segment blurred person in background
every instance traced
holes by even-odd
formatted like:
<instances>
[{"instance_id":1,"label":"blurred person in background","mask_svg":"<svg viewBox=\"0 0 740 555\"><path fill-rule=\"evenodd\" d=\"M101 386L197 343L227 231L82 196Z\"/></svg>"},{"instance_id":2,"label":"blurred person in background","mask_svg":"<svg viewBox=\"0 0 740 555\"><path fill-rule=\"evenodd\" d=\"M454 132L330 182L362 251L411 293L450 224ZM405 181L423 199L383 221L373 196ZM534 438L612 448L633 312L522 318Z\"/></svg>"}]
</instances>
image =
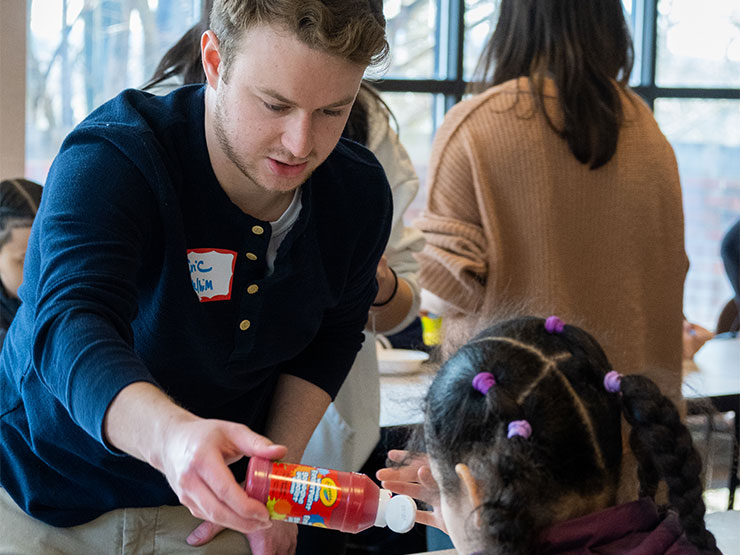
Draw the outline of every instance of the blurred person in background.
<instances>
[{"instance_id":1,"label":"blurred person in background","mask_svg":"<svg viewBox=\"0 0 740 555\"><path fill-rule=\"evenodd\" d=\"M725 234L722 241L720 250L723 263L728 279L732 287L734 294L734 301L735 307L734 314L734 318L731 317L733 313L729 309L726 317L727 323L727 329L717 331L736 333L740 330L740 219L738 219Z\"/></svg>"},{"instance_id":2,"label":"blurred person in background","mask_svg":"<svg viewBox=\"0 0 740 555\"><path fill-rule=\"evenodd\" d=\"M430 165L427 208L417 222L427 241L421 256L420 282L424 290L423 307L443 316L447 352L471 335L483 320L527 313L542 315L555 313L593 332L615 366L629 373L642 372L659 384L662 391L681 408L683 285L689 262L685 253L681 188L675 155L647 105L627 86L633 62L632 43L620 0L501 0L498 23L481 56L475 75L474 96L451 108L435 137ZM638 495L634 459L625 460L621 500L631 500Z\"/></svg>"},{"instance_id":3,"label":"blurred person in background","mask_svg":"<svg viewBox=\"0 0 740 555\"><path fill-rule=\"evenodd\" d=\"M20 305L18 290L23 278L23 269L31 227L37 212L41 198L42 186L32 181L18 178L0 181L0 350L8 329Z\"/></svg>"}]
</instances>

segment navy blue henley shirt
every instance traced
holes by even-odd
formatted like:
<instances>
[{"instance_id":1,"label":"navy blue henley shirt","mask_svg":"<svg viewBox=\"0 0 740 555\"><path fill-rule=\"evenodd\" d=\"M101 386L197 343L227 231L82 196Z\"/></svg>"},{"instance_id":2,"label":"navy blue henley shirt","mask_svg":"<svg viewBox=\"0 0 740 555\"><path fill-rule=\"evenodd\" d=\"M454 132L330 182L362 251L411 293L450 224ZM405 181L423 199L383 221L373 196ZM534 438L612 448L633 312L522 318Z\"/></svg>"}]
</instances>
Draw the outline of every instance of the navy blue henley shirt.
<instances>
[{"instance_id":1,"label":"navy blue henley shirt","mask_svg":"<svg viewBox=\"0 0 740 555\"><path fill-rule=\"evenodd\" d=\"M375 271L390 230L392 199L384 172L371 153L359 145L343 140L301 188L301 215L278 249L274 272L268 276L265 256L272 226L240 211L221 189L211 167L204 137L204 86L188 86L162 98L129 89L95 111L68 136L52 166L30 240L20 294L22 304L7 336L0 360L0 484L27 513L54 526L78 525L113 509L178 503L164 476L149 465L107 447L102 436L103 416L119 390L136 381L154 382L184 407L198 415L240 422L262 432L277 378L282 372L299 376L335 396L359 348L369 306L376 294Z\"/></svg>"}]
</instances>

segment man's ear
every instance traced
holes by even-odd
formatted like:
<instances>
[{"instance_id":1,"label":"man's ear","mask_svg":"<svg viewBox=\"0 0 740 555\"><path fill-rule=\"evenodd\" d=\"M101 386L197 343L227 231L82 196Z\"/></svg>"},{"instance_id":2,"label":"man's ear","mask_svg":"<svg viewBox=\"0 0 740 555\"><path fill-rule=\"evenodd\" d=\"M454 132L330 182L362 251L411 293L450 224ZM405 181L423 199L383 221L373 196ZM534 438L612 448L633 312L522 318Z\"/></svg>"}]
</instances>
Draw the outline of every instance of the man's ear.
<instances>
[{"instance_id":1,"label":"man's ear","mask_svg":"<svg viewBox=\"0 0 740 555\"><path fill-rule=\"evenodd\" d=\"M209 86L215 90L218 84L221 67L221 56L219 46L219 41L214 32L208 29L201 37L201 55L204 72Z\"/></svg>"},{"instance_id":2,"label":"man's ear","mask_svg":"<svg viewBox=\"0 0 740 555\"><path fill-rule=\"evenodd\" d=\"M476 508L482 504L481 492L479 487L468 466L463 463L458 463L455 467L455 471L463 485L461 489L461 493L467 496L471 507ZM480 528L482 523L481 520L480 511L474 511L475 516L474 519L475 526Z\"/></svg>"}]
</instances>

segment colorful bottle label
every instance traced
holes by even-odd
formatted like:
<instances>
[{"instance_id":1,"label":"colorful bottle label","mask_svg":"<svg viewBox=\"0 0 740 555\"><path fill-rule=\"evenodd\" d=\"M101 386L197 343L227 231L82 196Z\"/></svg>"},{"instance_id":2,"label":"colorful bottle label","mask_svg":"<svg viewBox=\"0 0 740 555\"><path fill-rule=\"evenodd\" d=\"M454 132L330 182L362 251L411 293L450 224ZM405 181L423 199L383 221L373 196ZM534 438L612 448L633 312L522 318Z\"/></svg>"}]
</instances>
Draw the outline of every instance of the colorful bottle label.
<instances>
[{"instance_id":1,"label":"colorful bottle label","mask_svg":"<svg viewBox=\"0 0 740 555\"><path fill-rule=\"evenodd\" d=\"M342 502L342 486L338 471L288 463L274 463L270 476L268 496L266 505L272 519L321 527L329 527L333 511Z\"/></svg>"}]
</instances>

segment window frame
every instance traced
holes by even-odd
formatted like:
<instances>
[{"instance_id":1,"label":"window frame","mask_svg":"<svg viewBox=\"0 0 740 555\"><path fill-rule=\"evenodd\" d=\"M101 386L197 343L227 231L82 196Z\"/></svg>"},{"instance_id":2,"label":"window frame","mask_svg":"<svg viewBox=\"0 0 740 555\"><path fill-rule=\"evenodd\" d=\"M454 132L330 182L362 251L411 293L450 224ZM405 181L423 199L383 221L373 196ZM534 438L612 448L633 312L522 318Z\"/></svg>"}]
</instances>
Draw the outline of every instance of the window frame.
<instances>
[{"instance_id":1,"label":"window frame","mask_svg":"<svg viewBox=\"0 0 740 555\"><path fill-rule=\"evenodd\" d=\"M445 12L448 16L446 25L438 25L437 35L437 44L446 44L450 46L444 52L438 46L436 54L438 74L447 76L439 79L404 79L396 78L380 79L373 84L382 92L404 92L441 94L445 97L444 108L445 112L462 99L469 82L464 79L465 4L465 0L439 0L439 19ZM726 99L735 100L740 99L740 88L698 88L658 87L655 82L657 54L656 49L658 11L658 0L634 0L632 18L635 65L633 69L633 77L639 77L639 83L630 88L642 97L652 110L657 98ZM437 120L439 115L435 114L433 119Z\"/></svg>"}]
</instances>

